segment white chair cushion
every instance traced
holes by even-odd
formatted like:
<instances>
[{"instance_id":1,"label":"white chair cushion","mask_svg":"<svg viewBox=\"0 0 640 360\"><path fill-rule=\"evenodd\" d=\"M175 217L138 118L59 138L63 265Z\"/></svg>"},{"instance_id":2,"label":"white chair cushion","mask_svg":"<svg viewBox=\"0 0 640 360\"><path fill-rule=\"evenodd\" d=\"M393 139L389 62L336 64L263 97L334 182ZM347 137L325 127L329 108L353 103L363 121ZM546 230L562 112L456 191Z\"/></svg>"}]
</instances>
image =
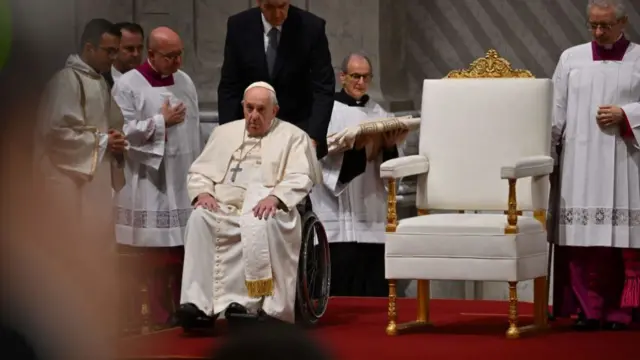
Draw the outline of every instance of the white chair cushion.
<instances>
[{"instance_id":1,"label":"white chair cushion","mask_svg":"<svg viewBox=\"0 0 640 360\"><path fill-rule=\"evenodd\" d=\"M518 216L519 234L503 234L507 221L507 216L502 214L433 214L400 220L395 233L387 233L385 245L386 277L390 279L428 279L451 280L504 281L521 281L546 275L546 257L547 251L546 232L542 224L532 217Z\"/></svg>"}]
</instances>

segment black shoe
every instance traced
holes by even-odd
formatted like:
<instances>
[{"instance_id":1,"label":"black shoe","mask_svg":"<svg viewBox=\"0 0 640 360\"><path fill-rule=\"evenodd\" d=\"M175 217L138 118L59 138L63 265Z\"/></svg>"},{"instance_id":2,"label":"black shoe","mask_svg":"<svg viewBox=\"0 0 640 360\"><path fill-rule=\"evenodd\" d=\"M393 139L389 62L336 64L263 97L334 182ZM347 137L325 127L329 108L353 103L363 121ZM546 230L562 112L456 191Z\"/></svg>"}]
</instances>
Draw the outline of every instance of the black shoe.
<instances>
[{"instance_id":1,"label":"black shoe","mask_svg":"<svg viewBox=\"0 0 640 360\"><path fill-rule=\"evenodd\" d=\"M201 330L207 330L212 331L214 326L216 317L209 316L207 315L195 305L191 303L181 304L179 309L177 310L176 315L178 322L185 332L189 332Z\"/></svg>"},{"instance_id":2,"label":"black shoe","mask_svg":"<svg viewBox=\"0 0 640 360\"><path fill-rule=\"evenodd\" d=\"M622 323L614 322L606 322L603 326L603 327L605 330L614 331L623 331L628 329L628 325Z\"/></svg>"},{"instance_id":3,"label":"black shoe","mask_svg":"<svg viewBox=\"0 0 640 360\"><path fill-rule=\"evenodd\" d=\"M579 318L575 322L573 326L574 329L580 331L595 331L600 329L600 325L601 325L599 320Z\"/></svg>"},{"instance_id":4,"label":"black shoe","mask_svg":"<svg viewBox=\"0 0 640 360\"><path fill-rule=\"evenodd\" d=\"M260 317L256 314L251 314L243 305L234 302L229 305L225 311L225 317L228 323L229 329L233 331L241 328L247 326L258 323Z\"/></svg>"},{"instance_id":5,"label":"black shoe","mask_svg":"<svg viewBox=\"0 0 640 360\"><path fill-rule=\"evenodd\" d=\"M288 324L288 323L273 317L267 314L264 310L261 309L257 311L258 322L263 323L271 323L284 324Z\"/></svg>"}]
</instances>

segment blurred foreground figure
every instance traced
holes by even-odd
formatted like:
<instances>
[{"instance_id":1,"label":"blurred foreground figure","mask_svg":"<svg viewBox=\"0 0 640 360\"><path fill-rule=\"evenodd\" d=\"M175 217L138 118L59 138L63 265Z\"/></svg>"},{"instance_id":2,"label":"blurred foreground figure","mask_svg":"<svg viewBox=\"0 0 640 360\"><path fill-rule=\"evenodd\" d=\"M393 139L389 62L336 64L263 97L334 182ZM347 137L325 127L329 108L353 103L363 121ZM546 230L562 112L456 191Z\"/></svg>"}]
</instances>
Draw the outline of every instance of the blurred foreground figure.
<instances>
[{"instance_id":1,"label":"blurred foreground figure","mask_svg":"<svg viewBox=\"0 0 640 360\"><path fill-rule=\"evenodd\" d=\"M63 198L57 199L56 205L67 204L65 210L55 213L62 230L72 230L78 224L81 232L78 236L85 237L87 241L103 237L113 236L112 189L118 191L124 186L123 155L127 144L122 133L123 121L122 114L110 95L106 83L100 74L110 69L114 57L118 50L120 33L105 19L94 19L87 24L83 32L78 54L69 56L65 68L57 73L48 85L44 96L38 123L35 160L37 169L42 173L44 185L52 196L59 194Z\"/></svg>"},{"instance_id":2,"label":"blurred foreground figure","mask_svg":"<svg viewBox=\"0 0 640 360\"><path fill-rule=\"evenodd\" d=\"M220 360L243 360L247 359L276 360L330 360L331 358L324 350L303 331L292 325L277 323L264 323L248 327L233 335L216 351L211 359Z\"/></svg>"},{"instance_id":3,"label":"blurred foreground figure","mask_svg":"<svg viewBox=\"0 0 640 360\"><path fill-rule=\"evenodd\" d=\"M155 326L163 326L170 320L170 316L178 307L184 232L191 210L191 203L187 192L186 177L189 167L201 151L200 138L198 97L193 81L186 73L180 70L184 48L179 35L167 27L160 27L151 31L148 41L148 59L135 69L124 73L115 84L112 93L124 116L124 132L130 144L127 155L125 168L126 186L116 194L116 232L117 242L129 251L141 252L144 262L148 265L152 283L149 287L151 306L151 319ZM171 287L174 294L168 294Z\"/></svg>"},{"instance_id":4,"label":"blurred foreground figure","mask_svg":"<svg viewBox=\"0 0 640 360\"><path fill-rule=\"evenodd\" d=\"M275 90L268 83L258 82L246 88L243 102L245 119L225 124L215 128L203 152L189 169L188 184L189 197L196 208L189 219L185 236L185 257L179 318L185 330L212 326L216 316L224 311L230 325L234 326L233 314L245 315L250 313L258 318L274 318L287 322L294 322L298 261L302 239L301 218L296 207L306 196L321 176L310 137L294 125L275 118L278 108Z\"/></svg>"},{"instance_id":5,"label":"blurred foreground figure","mask_svg":"<svg viewBox=\"0 0 640 360\"><path fill-rule=\"evenodd\" d=\"M43 187L42 170L33 166L35 121L37 117L34 99L40 97L45 82L50 80L53 72L46 72L47 64L54 59L64 59L68 54L54 53L65 46L51 46L54 50L45 51L41 45L59 37L52 23L65 20L42 18L41 13L51 17L49 10L60 4L42 1L36 12L24 14L23 21L13 23L13 43L8 64L0 70L0 104L4 110L4 119L0 133L4 153L0 160L0 193L4 215L1 219L2 289L1 306L2 338L10 342L2 344L6 359L113 360L116 346L116 312L113 252L113 236L106 236L99 228L87 236L81 229L85 221L94 224L104 224L103 214L93 208L110 205L92 202L90 207L83 208L81 218L73 219L68 212L77 214L80 189L91 189L94 184L87 180L80 186ZM87 74L79 74L86 88L87 103L92 102L96 93L89 94L89 89L95 89L91 69L87 69ZM35 21L49 29L47 33L27 32ZM12 15L27 5L16 1L11 10ZM77 127L75 134L82 138L82 127ZM61 129L63 121L58 119L54 128ZM94 53L106 51L95 46ZM69 121L80 120L67 114ZM79 157L77 166L81 167L83 157ZM52 178L63 183L61 175ZM68 73L73 81L77 81L72 73ZM80 100L80 93L76 92L76 101ZM107 184L106 191L108 197L111 192ZM88 121L98 121L95 116ZM64 71L75 71L75 67ZM103 43L105 49L111 47Z\"/></svg>"},{"instance_id":6,"label":"blurred foreground figure","mask_svg":"<svg viewBox=\"0 0 640 360\"><path fill-rule=\"evenodd\" d=\"M588 7L588 24L595 41L568 49L562 55L554 75L555 90L552 147L562 144L559 204L553 208L559 208L558 249L556 256L554 309L558 316L567 316L579 308L581 316L576 324L579 329L594 330L603 327L610 330L624 329L632 320L632 309L640 307L640 148L638 144L640 137L640 46L627 40L623 32L627 18L622 0L590 0Z\"/></svg>"}]
</instances>

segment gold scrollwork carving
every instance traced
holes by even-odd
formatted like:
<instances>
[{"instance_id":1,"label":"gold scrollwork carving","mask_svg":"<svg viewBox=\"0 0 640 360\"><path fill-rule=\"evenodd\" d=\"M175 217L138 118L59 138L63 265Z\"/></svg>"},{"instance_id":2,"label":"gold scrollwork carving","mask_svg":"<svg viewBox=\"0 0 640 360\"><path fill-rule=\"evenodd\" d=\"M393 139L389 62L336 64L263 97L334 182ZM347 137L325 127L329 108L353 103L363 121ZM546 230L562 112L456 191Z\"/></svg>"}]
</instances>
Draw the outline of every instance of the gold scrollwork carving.
<instances>
[{"instance_id":1,"label":"gold scrollwork carving","mask_svg":"<svg viewBox=\"0 0 640 360\"><path fill-rule=\"evenodd\" d=\"M395 232L397 227L397 210L396 208L397 204L396 183L395 179L392 178L388 180L387 212L387 217L386 232Z\"/></svg>"},{"instance_id":2,"label":"gold scrollwork carving","mask_svg":"<svg viewBox=\"0 0 640 360\"><path fill-rule=\"evenodd\" d=\"M388 306L388 324L386 330L387 335L394 336L398 334L397 323L396 300L396 280L388 280L389 285Z\"/></svg>"},{"instance_id":3,"label":"gold scrollwork carving","mask_svg":"<svg viewBox=\"0 0 640 360\"><path fill-rule=\"evenodd\" d=\"M359 131L359 135L368 135L377 134L381 132L388 132L398 130L405 130L409 128L404 124L397 118L391 118L383 121L364 123L359 125L360 129Z\"/></svg>"},{"instance_id":4,"label":"gold scrollwork carving","mask_svg":"<svg viewBox=\"0 0 640 360\"><path fill-rule=\"evenodd\" d=\"M517 224L518 218L517 204L516 191L516 179L508 179L509 188L508 203L507 219L508 223L505 229L505 234L518 234L518 228Z\"/></svg>"},{"instance_id":5,"label":"gold scrollwork carving","mask_svg":"<svg viewBox=\"0 0 640 360\"><path fill-rule=\"evenodd\" d=\"M513 69L510 62L500 56L496 50L492 49L487 52L486 57L475 59L467 69L455 70L449 72L446 78L453 79L482 78L534 78L533 74L527 70Z\"/></svg>"},{"instance_id":6,"label":"gold scrollwork carving","mask_svg":"<svg viewBox=\"0 0 640 360\"><path fill-rule=\"evenodd\" d=\"M517 286L517 282L509 282L509 327L506 333L507 339L516 339L520 337L520 330L518 327L518 303Z\"/></svg>"}]
</instances>

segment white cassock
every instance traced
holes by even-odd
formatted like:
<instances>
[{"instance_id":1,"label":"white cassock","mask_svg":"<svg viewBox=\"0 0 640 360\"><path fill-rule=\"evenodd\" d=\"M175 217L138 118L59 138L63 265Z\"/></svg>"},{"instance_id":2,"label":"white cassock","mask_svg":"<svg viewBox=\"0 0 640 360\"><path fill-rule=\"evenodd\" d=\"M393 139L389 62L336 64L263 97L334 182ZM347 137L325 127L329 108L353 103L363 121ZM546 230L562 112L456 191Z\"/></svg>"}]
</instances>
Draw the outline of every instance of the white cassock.
<instances>
[{"instance_id":1,"label":"white cassock","mask_svg":"<svg viewBox=\"0 0 640 360\"><path fill-rule=\"evenodd\" d=\"M314 211L325 228L328 240L333 243L342 242L375 243L384 243L386 215L387 191L379 173L380 166L383 160L382 151L375 159L367 162L364 172L349 182L344 184L339 182L340 173L343 168L344 155L341 153L327 156L320 161L322 167L323 183L314 187L310 195ZM370 99L364 107L349 106L335 100L328 131L331 134L367 121L392 116Z\"/></svg>"},{"instance_id":2,"label":"white cassock","mask_svg":"<svg viewBox=\"0 0 640 360\"><path fill-rule=\"evenodd\" d=\"M244 120L235 121L215 128L203 152L190 169L188 179L189 198L193 201L201 193L213 194L220 207L217 212L196 208L189 219L185 236L185 253L182 283L181 304L192 303L208 315L219 314L235 301L251 311L256 311L261 307L270 316L289 322L294 322L298 260L301 244L301 218L295 206L306 197L312 187L321 177L311 139L302 130L291 124L275 119L271 129L263 138L250 138L246 133ZM259 220L253 216L252 209L259 201L270 194L280 199L285 208L277 211L275 218Z\"/></svg>"},{"instance_id":3,"label":"white cassock","mask_svg":"<svg viewBox=\"0 0 640 360\"><path fill-rule=\"evenodd\" d=\"M65 68L57 73L48 84L41 104L36 137L35 163L37 172L42 175L43 185L47 187L49 196L54 196L52 203L65 208L57 208L55 214L60 217L59 231L80 231L83 237L102 237L111 241L113 234L112 190L118 190L123 186L124 178L121 166L107 150L109 129L123 129L123 119L120 110L109 94L108 87L104 79L76 55L72 55L67 60Z\"/></svg>"},{"instance_id":4,"label":"white cassock","mask_svg":"<svg viewBox=\"0 0 640 360\"><path fill-rule=\"evenodd\" d=\"M570 48L562 54L554 75L555 105L553 127L553 145L562 140L560 211L559 216L559 244L571 246L598 246L628 248L640 248L640 152L637 141L640 137L640 46L631 42L622 61L593 61L591 43ZM598 107L603 105L619 105L624 110L634 131L635 139L622 139L618 126L602 130L596 122Z\"/></svg>"},{"instance_id":5,"label":"white cassock","mask_svg":"<svg viewBox=\"0 0 640 360\"><path fill-rule=\"evenodd\" d=\"M112 66L110 71L111 73L112 78L114 83L115 84L123 74L113 66Z\"/></svg>"},{"instance_id":6,"label":"white cassock","mask_svg":"<svg viewBox=\"0 0 640 360\"><path fill-rule=\"evenodd\" d=\"M180 70L173 75L174 85L166 86L153 86L139 70L135 69L123 74L115 84L112 93L114 98L122 110L125 122L124 131L130 144L125 170L127 184L116 196L116 234L118 243L128 245L144 247L171 247L183 245L183 237L185 226L191 212L185 177L189 168L200 152L199 113L198 100L195 86L188 75ZM167 128L160 110L167 98L174 107L181 102L186 106L186 116L183 123Z\"/></svg>"}]
</instances>

